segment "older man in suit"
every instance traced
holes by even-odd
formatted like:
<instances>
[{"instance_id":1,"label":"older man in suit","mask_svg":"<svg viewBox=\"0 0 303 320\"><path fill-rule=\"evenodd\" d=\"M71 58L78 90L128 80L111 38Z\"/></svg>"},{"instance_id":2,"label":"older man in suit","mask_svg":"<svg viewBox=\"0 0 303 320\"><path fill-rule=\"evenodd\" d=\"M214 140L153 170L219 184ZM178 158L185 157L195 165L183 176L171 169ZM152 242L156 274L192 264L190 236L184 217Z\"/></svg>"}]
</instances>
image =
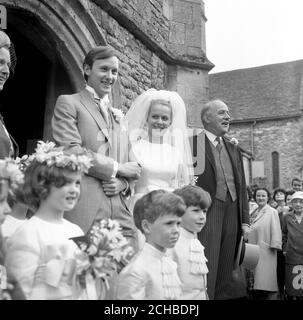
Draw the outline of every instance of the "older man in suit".
<instances>
[{"instance_id":1,"label":"older man in suit","mask_svg":"<svg viewBox=\"0 0 303 320\"><path fill-rule=\"evenodd\" d=\"M197 161L205 161L203 172L198 173L197 185L210 193L212 200L212 204L207 213L207 221L205 226L198 236L199 239L205 247L205 254L208 260L208 266L209 270L208 279L208 292L210 299L235 299L247 296L244 276L239 267L235 268L234 264L238 247L242 234L246 237L249 227L248 205L244 172L241 153L238 147L223 136L228 132L230 120L229 110L226 104L220 100L213 100L204 105L201 114L201 118L205 131L198 135L197 140L197 148L204 148L201 154L205 155L205 159L197 159Z\"/></svg>"},{"instance_id":2,"label":"older man in suit","mask_svg":"<svg viewBox=\"0 0 303 320\"><path fill-rule=\"evenodd\" d=\"M119 61L115 50L108 46L99 46L91 50L85 58L83 66L86 88L77 94L59 96L56 103L52 120L53 137L56 142L76 153L85 148L90 152L93 158L93 166L83 178L81 186L81 197L78 203L72 211L66 213L66 218L80 226L86 233L95 219L108 218L115 219L120 223L124 235L133 239L136 233L132 215L128 208L126 196L129 189L129 180L139 178L141 169L137 162L128 162L128 139L126 129L120 126L120 119L117 115L117 109L113 110L108 97L118 76Z\"/></svg>"}]
</instances>

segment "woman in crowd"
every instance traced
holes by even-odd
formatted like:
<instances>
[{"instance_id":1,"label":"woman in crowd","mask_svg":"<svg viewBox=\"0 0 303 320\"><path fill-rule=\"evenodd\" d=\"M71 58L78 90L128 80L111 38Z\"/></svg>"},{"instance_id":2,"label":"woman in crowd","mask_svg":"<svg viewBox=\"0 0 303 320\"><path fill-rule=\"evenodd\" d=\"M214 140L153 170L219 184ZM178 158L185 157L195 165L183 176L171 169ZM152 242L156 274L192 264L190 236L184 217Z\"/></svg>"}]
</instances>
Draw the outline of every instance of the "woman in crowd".
<instances>
[{"instance_id":1,"label":"woman in crowd","mask_svg":"<svg viewBox=\"0 0 303 320\"><path fill-rule=\"evenodd\" d=\"M247 186L247 196L249 204L249 213L250 213L255 210L257 206L258 206L255 201L253 197L253 188L249 186Z\"/></svg>"},{"instance_id":2,"label":"woman in crowd","mask_svg":"<svg viewBox=\"0 0 303 320\"><path fill-rule=\"evenodd\" d=\"M277 211L268 205L270 194L266 188L257 188L254 193L254 198L258 206L251 214L251 228L248 237L248 243L257 244L260 246L260 256L258 264L254 272L252 292L252 298L258 300L271 300L277 298L278 285L277 280L277 251L281 250L282 240L281 228Z\"/></svg>"}]
</instances>

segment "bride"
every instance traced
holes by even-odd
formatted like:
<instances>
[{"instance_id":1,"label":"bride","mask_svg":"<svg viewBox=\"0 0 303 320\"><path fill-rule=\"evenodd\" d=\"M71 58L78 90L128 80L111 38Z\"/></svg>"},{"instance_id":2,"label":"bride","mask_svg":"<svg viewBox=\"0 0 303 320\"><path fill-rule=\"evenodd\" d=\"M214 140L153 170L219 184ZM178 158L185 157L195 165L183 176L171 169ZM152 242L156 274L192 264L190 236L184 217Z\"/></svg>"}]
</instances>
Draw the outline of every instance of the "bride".
<instances>
[{"instance_id":1,"label":"bride","mask_svg":"<svg viewBox=\"0 0 303 320\"><path fill-rule=\"evenodd\" d=\"M171 191L175 189L191 183L193 176L192 156L187 134L186 117L186 109L183 101L179 94L172 91L149 89L136 98L129 110L126 117L130 138L131 145L130 152L130 161L136 161L141 165L142 169L141 175L134 188L134 194L131 200L131 209L137 200L145 194L153 190L160 189Z\"/></svg>"}]
</instances>

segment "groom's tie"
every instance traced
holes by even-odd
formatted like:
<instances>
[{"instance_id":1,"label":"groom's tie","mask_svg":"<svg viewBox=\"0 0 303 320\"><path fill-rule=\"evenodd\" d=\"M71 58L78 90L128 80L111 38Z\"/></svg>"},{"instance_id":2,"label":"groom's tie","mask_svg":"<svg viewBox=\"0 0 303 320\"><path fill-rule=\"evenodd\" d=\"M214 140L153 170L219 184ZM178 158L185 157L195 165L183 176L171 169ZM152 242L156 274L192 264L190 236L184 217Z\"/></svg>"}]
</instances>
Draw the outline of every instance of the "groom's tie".
<instances>
[{"instance_id":1,"label":"groom's tie","mask_svg":"<svg viewBox=\"0 0 303 320\"><path fill-rule=\"evenodd\" d=\"M109 122L108 111L107 107L104 102L103 99L102 99L95 97L95 101L97 104L101 114L103 118L106 123L107 127L109 126Z\"/></svg>"}]
</instances>

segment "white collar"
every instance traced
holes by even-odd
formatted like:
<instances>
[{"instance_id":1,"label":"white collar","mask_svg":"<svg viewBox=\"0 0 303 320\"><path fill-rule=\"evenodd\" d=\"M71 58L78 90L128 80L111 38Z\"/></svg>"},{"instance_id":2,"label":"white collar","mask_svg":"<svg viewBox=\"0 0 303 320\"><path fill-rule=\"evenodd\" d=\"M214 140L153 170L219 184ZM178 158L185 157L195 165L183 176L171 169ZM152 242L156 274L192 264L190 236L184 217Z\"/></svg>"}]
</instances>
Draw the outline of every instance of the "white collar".
<instances>
[{"instance_id":1,"label":"white collar","mask_svg":"<svg viewBox=\"0 0 303 320\"><path fill-rule=\"evenodd\" d=\"M180 234L182 234L185 238L190 239L190 240L196 238L196 236L197 238L196 233L191 232L187 230L181 226L180 229Z\"/></svg>"},{"instance_id":2,"label":"white collar","mask_svg":"<svg viewBox=\"0 0 303 320\"><path fill-rule=\"evenodd\" d=\"M99 97L94 88L88 85L86 85L85 89L91 93L92 93L94 98L99 99L104 102L107 103L109 102L109 98L108 95L106 95L102 98Z\"/></svg>"},{"instance_id":3,"label":"white collar","mask_svg":"<svg viewBox=\"0 0 303 320\"><path fill-rule=\"evenodd\" d=\"M145 251L146 251L151 255L154 257L158 258L160 259L166 255L167 255L167 251L161 251L153 246L147 242L145 242L144 247Z\"/></svg>"},{"instance_id":4,"label":"white collar","mask_svg":"<svg viewBox=\"0 0 303 320\"><path fill-rule=\"evenodd\" d=\"M216 148L217 143L218 143L216 139L217 137L216 135L209 131L205 129L205 133L207 137ZM220 142L222 138L220 136Z\"/></svg>"}]
</instances>

